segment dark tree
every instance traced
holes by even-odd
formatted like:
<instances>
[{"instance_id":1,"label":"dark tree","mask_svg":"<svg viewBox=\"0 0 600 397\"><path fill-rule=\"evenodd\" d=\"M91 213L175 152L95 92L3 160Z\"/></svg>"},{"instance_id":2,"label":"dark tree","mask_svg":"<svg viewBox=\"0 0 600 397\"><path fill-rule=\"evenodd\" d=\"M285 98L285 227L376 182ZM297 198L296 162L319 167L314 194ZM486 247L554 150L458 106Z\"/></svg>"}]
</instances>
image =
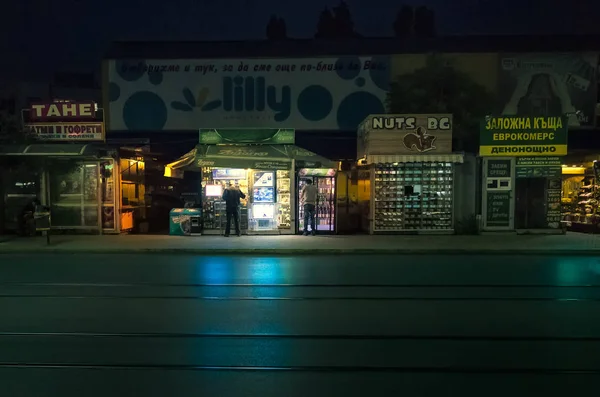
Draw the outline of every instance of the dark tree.
<instances>
[{"instance_id":1,"label":"dark tree","mask_svg":"<svg viewBox=\"0 0 600 397\"><path fill-rule=\"evenodd\" d=\"M421 38L430 38L435 37L436 33L435 24L435 12L427 7L423 6L419 6L415 11L414 16L414 30L416 37Z\"/></svg>"},{"instance_id":2,"label":"dark tree","mask_svg":"<svg viewBox=\"0 0 600 397\"><path fill-rule=\"evenodd\" d=\"M334 38L334 18L329 8L325 7L321 13L317 25L317 31L314 38Z\"/></svg>"},{"instance_id":3,"label":"dark tree","mask_svg":"<svg viewBox=\"0 0 600 397\"><path fill-rule=\"evenodd\" d=\"M266 28L266 35L269 40L282 40L287 38L287 29L286 24L284 19L275 15L271 15Z\"/></svg>"},{"instance_id":4,"label":"dark tree","mask_svg":"<svg viewBox=\"0 0 600 397\"><path fill-rule=\"evenodd\" d=\"M280 36L281 39L285 39L288 37L287 34L287 28L285 20L283 18L279 18L278 21L278 25Z\"/></svg>"},{"instance_id":5,"label":"dark tree","mask_svg":"<svg viewBox=\"0 0 600 397\"><path fill-rule=\"evenodd\" d=\"M333 8L333 14L334 22L335 30L334 28L336 38L348 38L355 37L354 24L352 18L351 13L348 6L346 2L342 0L338 5Z\"/></svg>"},{"instance_id":6,"label":"dark tree","mask_svg":"<svg viewBox=\"0 0 600 397\"><path fill-rule=\"evenodd\" d=\"M351 13L346 2L342 0L337 6L333 7L331 12L327 7L321 12L317 26L316 38L335 39L360 37L355 31Z\"/></svg>"},{"instance_id":7,"label":"dark tree","mask_svg":"<svg viewBox=\"0 0 600 397\"><path fill-rule=\"evenodd\" d=\"M407 38L411 36L413 32L414 26L414 22L415 16L413 7L408 5L404 5L398 12L395 20L393 26L394 31L397 38Z\"/></svg>"},{"instance_id":8,"label":"dark tree","mask_svg":"<svg viewBox=\"0 0 600 397\"><path fill-rule=\"evenodd\" d=\"M454 68L445 58L438 56L430 56L427 60L426 66L409 74L397 76L392 83L387 96L387 104L390 114L409 114L444 113L453 114L453 135L456 141L455 150L477 153L478 148L479 124L481 119L492 113L494 106L493 95L465 73Z\"/></svg>"}]
</instances>

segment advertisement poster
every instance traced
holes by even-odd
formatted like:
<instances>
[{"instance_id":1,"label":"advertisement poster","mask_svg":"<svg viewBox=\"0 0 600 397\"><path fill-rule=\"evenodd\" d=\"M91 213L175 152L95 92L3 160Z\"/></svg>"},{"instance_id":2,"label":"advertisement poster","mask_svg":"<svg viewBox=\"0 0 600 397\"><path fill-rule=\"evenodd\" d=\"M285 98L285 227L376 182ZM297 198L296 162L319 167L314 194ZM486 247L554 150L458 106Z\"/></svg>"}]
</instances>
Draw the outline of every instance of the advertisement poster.
<instances>
[{"instance_id":1,"label":"advertisement poster","mask_svg":"<svg viewBox=\"0 0 600 397\"><path fill-rule=\"evenodd\" d=\"M560 227L561 217L561 203L562 185L561 180L559 175L557 178L552 178L548 180L548 184L546 192L546 215L548 227L556 229Z\"/></svg>"},{"instance_id":2,"label":"advertisement poster","mask_svg":"<svg viewBox=\"0 0 600 397\"><path fill-rule=\"evenodd\" d=\"M497 191L499 192L487 192L487 198L486 225L493 227L506 227L510 226L510 214L511 192L508 191L504 192Z\"/></svg>"},{"instance_id":3,"label":"advertisement poster","mask_svg":"<svg viewBox=\"0 0 600 397\"><path fill-rule=\"evenodd\" d=\"M487 177L492 178L507 178L511 176L511 160L488 160L487 166L488 168L487 173Z\"/></svg>"},{"instance_id":4,"label":"advertisement poster","mask_svg":"<svg viewBox=\"0 0 600 397\"><path fill-rule=\"evenodd\" d=\"M177 131L196 131L200 128L293 128L301 130L335 130L352 131L370 114L385 113L386 94L389 88L390 56L370 57L347 56L338 58L237 59L139 60L110 61L108 66L110 125L111 130L152 131L168 130Z\"/></svg>"},{"instance_id":5,"label":"advertisement poster","mask_svg":"<svg viewBox=\"0 0 600 397\"><path fill-rule=\"evenodd\" d=\"M572 127L594 126L595 110L597 99L597 82L596 73L598 57L597 53L555 53L553 54L501 54L500 59L498 95L502 104L501 112L505 115L530 116L543 117L569 114L568 125Z\"/></svg>"},{"instance_id":6,"label":"advertisement poster","mask_svg":"<svg viewBox=\"0 0 600 397\"><path fill-rule=\"evenodd\" d=\"M504 117L490 117L482 121L480 133L480 156L509 156L513 157L550 156L565 156L567 152L567 117L530 117L506 116Z\"/></svg>"},{"instance_id":7,"label":"advertisement poster","mask_svg":"<svg viewBox=\"0 0 600 397\"><path fill-rule=\"evenodd\" d=\"M560 157L519 157L516 161L516 178L535 178L539 177L552 178L556 178L561 176L562 168Z\"/></svg>"}]
</instances>

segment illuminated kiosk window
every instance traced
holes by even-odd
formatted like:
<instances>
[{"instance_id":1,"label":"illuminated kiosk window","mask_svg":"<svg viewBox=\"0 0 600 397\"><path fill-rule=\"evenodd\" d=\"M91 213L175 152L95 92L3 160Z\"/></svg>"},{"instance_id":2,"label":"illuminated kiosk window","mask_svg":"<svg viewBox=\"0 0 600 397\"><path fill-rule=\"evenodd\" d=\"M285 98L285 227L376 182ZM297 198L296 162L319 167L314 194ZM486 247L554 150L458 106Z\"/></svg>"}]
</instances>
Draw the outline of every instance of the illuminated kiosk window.
<instances>
[{"instance_id":1,"label":"illuminated kiosk window","mask_svg":"<svg viewBox=\"0 0 600 397\"><path fill-rule=\"evenodd\" d=\"M437 162L378 163L374 165L372 180L374 195L372 203L374 212L373 232L426 231L451 231L453 227L453 193L454 165L449 162L440 161Z\"/></svg>"},{"instance_id":2,"label":"illuminated kiosk window","mask_svg":"<svg viewBox=\"0 0 600 397\"><path fill-rule=\"evenodd\" d=\"M242 231L255 232L275 232L281 230L291 229L290 210L290 171L285 171L207 167L203 167L202 172L202 189L204 230L208 234L222 233L226 225L226 210L222 192L229 186L237 186L246 197L240 201L240 226Z\"/></svg>"}]
</instances>

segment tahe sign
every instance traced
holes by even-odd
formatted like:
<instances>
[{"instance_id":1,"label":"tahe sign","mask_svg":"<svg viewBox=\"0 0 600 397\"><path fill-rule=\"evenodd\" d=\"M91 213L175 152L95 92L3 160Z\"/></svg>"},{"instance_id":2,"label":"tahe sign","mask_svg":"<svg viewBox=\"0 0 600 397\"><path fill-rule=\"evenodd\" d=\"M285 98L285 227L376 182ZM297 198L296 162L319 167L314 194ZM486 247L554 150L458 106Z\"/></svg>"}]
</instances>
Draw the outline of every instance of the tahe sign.
<instances>
[{"instance_id":1,"label":"tahe sign","mask_svg":"<svg viewBox=\"0 0 600 397\"><path fill-rule=\"evenodd\" d=\"M95 103L90 101L86 102L62 102L44 103L32 104L30 107L30 119L32 120L40 121L74 119L79 120L95 118Z\"/></svg>"}]
</instances>

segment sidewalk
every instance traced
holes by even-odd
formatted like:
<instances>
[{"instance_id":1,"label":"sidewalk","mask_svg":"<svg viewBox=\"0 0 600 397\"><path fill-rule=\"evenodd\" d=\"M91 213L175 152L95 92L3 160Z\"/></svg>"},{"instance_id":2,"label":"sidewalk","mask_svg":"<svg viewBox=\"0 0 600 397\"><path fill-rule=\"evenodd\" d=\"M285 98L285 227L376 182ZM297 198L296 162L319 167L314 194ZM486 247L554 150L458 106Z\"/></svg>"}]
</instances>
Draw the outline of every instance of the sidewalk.
<instances>
[{"instance_id":1,"label":"sidewalk","mask_svg":"<svg viewBox=\"0 0 600 397\"><path fill-rule=\"evenodd\" d=\"M0 254L32 253L139 253L200 254L210 255L221 254L304 255L346 254L530 254L600 255L600 235L569 233L565 235L526 235L518 236L514 234L471 236L368 236L364 235L342 236L249 236L225 238L218 236L200 236L180 237L161 235L52 236L51 245L47 247L45 238L14 238L0 243Z\"/></svg>"}]
</instances>

